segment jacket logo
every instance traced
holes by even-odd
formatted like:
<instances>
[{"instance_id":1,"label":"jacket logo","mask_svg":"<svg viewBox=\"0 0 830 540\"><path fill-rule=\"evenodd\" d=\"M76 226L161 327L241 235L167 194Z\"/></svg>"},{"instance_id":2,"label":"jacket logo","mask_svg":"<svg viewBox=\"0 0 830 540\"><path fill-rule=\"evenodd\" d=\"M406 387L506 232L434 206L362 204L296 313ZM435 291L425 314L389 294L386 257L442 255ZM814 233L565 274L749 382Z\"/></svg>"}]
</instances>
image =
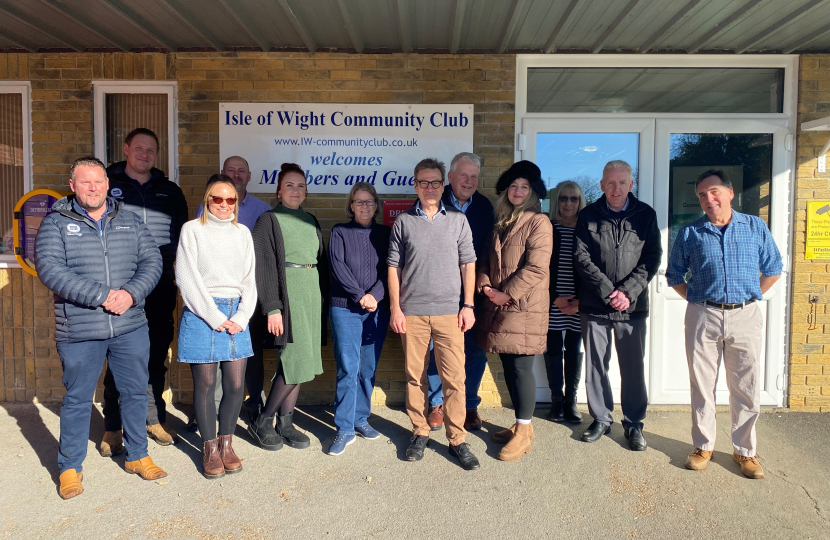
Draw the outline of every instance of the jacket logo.
<instances>
[{"instance_id":1,"label":"jacket logo","mask_svg":"<svg viewBox=\"0 0 830 540\"><path fill-rule=\"evenodd\" d=\"M116 226L115 229L118 230L126 229L130 229L130 227L126 226Z\"/></svg>"},{"instance_id":2,"label":"jacket logo","mask_svg":"<svg viewBox=\"0 0 830 540\"><path fill-rule=\"evenodd\" d=\"M164 193L156 193L156 196L159 197L167 197L168 195Z\"/></svg>"},{"instance_id":3,"label":"jacket logo","mask_svg":"<svg viewBox=\"0 0 830 540\"><path fill-rule=\"evenodd\" d=\"M111 191L111 195L114 197L121 197L123 194L122 190L119 188L113 188Z\"/></svg>"},{"instance_id":4,"label":"jacket logo","mask_svg":"<svg viewBox=\"0 0 830 540\"><path fill-rule=\"evenodd\" d=\"M67 225L67 235L70 236L70 235L77 236L82 236L81 229L79 225L72 223L68 224Z\"/></svg>"}]
</instances>

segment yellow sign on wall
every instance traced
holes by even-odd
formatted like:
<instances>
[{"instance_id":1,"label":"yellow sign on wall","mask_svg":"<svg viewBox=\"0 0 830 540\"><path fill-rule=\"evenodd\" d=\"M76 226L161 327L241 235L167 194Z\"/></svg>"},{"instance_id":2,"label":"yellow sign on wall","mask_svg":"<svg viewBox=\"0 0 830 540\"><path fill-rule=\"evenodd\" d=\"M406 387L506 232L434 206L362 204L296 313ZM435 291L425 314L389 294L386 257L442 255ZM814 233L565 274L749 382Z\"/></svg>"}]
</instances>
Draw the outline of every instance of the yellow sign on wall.
<instances>
[{"instance_id":1,"label":"yellow sign on wall","mask_svg":"<svg viewBox=\"0 0 830 540\"><path fill-rule=\"evenodd\" d=\"M809 260L830 260L830 201L810 201L807 203L806 244L806 251L805 258Z\"/></svg>"}]
</instances>

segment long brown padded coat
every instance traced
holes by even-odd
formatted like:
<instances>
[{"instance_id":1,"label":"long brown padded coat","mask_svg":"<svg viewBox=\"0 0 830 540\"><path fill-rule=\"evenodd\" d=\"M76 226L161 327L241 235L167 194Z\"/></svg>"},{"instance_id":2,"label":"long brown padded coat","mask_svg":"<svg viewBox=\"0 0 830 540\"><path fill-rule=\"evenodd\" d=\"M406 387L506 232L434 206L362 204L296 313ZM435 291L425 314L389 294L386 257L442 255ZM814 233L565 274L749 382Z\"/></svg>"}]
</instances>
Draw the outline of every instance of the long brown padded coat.
<instances>
[{"instance_id":1,"label":"long brown padded coat","mask_svg":"<svg viewBox=\"0 0 830 540\"><path fill-rule=\"evenodd\" d=\"M549 284L552 247L552 225L547 216L533 209L523 213L502 239L498 232L494 232L489 246L477 269L477 292L486 285L508 294L514 300L506 306L495 306L485 294L477 314L478 322L476 326L478 345L489 352L528 355L545 353L550 303Z\"/></svg>"}]
</instances>

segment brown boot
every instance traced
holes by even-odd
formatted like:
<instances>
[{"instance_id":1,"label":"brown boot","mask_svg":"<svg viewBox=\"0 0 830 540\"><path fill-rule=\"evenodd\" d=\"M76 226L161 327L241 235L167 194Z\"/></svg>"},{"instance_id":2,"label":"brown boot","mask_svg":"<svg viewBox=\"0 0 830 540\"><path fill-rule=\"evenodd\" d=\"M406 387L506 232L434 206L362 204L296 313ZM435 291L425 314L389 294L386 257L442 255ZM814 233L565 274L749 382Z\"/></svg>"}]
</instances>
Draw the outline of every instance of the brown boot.
<instances>
[{"instance_id":1,"label":"brown boot","mask_svg":"<svg viewBox=\"0 0 830 540\"><path fill-rule=\"evenodd\" d=\"M137 461L129 461L125 463L125 471L131 474L137 474L142 478L146 480L154 480L166 477L167 473L153 463L151 457L147 456Z\"/></svg>"},{"instance_id":2,"label":"brown boot","mask_svg":"<svg viewBox=\"0 0 830 540\"><path fill-rule=\"evenodd\" d=\"M514 461L519 459L525 454L530 452L531 448L531 424L522 424L517 422L515 426L514 436L510 440L501 450L498 455L498 459L504 461Z\"/></svg>"},{"instance_id":3,"label":"brown boot","mask_svg":"<svg viewBox=\"0 0 830 540\"><path fill-rule=\"evenodd\" d=\"M764 473L758 461L757 456L752 456L750 457L738 455L737 453L733 453L733 459L740 464L741 472L747 477L753 479L764 479L765 477Z\"/></svg>"},{"instance_id":4,"label":"brown boot","mask_svg":"<svg viewBox=\"0 0 830 540\"><path fill-rule=\"evenodd\" d=\"M204 442L203 459L203 475L205 478L212 479L219 478L225 475L225 468L220 453L217 439L215 439Z\"/></svg>"},{"instance_id":5,"label":"brown boot","mask_svg":"<svg viewBox=\"0 0 830 540\"><path fill-rule=\"evenodd\" d=\"M155 440L158 445L165 446L170 445L174 442L173 438L164 428L161 424L154 424L146 427L148 436L152 439Z\"/></svg>"},{"instance_id":6,"label":"brown boot","mask_svg":"<svg viewBox=\"0 0 830 540\"><path fill-rule=\"evenodd\" d=\"M109 457L120 454L124 451L122 430L116 431L105 431L105 432L99 447L99 452L102 457Z\"/></svg>"},{"instance_id":7,"label":"brown boot","mask_svg":"<svg viewBox=\"0 0 830 540\"><path fill-rule=\"evenodd\" d=\"M232 443L233 435L220 435L218 438L218 448L220 457L226 473L231 474L239 472L242 470L242 461L235 453L232 447Z\"/></svg>"},{"instance_id":8,"label":"brown boot","mask_svg":"<svg viewBox=\"0 0 830 540\"><path fill-rule=\"evenodd\" d=\"M60 474L59 479L60 483L59 490L59 494L62 499L66 500L81 494L83 491L82 483L83 473L77 473L75 469L69 469Z\"/></svg>"},{"instance_id":9,"label":"brown boot","mask_svg":"<svg viewBox=\"0 0 830 540\"><path fill-rule=\"evenodd\" d=\"M507 444L513 437L515 433L518 423L514 423L514 425L507 429L494 433L491 437L492 441L498 444ZM530 425L530 432L529 436L531 441L535 440L535 436L532 423Z\"/></svg>"},{"instance_id":10,"label":"brown boot","mask_svg":"<svg viewBox=\"0 0 830 540\"><path fill-rule=\"evenodd\" d=\"M713 452L695 448L695 450L690 454L688 456L685 463L685 468L692 470L705 470L713 456Z\"/></svg>"}]
</instances>

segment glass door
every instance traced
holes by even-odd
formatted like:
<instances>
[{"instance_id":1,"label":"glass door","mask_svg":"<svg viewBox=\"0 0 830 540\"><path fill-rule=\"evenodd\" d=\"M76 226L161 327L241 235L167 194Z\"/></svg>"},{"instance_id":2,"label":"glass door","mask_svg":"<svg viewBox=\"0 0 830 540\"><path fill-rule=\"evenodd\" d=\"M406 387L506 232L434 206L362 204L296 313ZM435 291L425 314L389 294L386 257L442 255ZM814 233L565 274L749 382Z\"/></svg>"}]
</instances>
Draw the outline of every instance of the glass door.
<instances>
[{"instance_id":1,"label":"glass door","mask_svg":"<svg viewBox=\"0 0 830 540\"><path fill-rule=\"evenodd\" d=\"M725 119L718 118L657 119L656 127L654 205L661 230L664 254L660 270L652 286L653 296L650 329L651 360L650 404L689 404L690 390L685 348L677 340L683 333L686 302L666 283L665 272L671 247L680 229L703 215L694 190L695 180L700 173L712 168L723 169L729 176L735 192L733 208L740 212L761 217L766 221L783 256L787 253L788 194L790 173L785 145L788 132L786 120L769 120ZM784 331L765 332L762 354L762 405L781 405L783 400L784 370ZM787 279L783 276L765 296L761 306L767 328L780 329L785 327L785 312ZM721 369L715 398L719 404L728 404L728 389Z\"/></svg>"}]
</instances>

